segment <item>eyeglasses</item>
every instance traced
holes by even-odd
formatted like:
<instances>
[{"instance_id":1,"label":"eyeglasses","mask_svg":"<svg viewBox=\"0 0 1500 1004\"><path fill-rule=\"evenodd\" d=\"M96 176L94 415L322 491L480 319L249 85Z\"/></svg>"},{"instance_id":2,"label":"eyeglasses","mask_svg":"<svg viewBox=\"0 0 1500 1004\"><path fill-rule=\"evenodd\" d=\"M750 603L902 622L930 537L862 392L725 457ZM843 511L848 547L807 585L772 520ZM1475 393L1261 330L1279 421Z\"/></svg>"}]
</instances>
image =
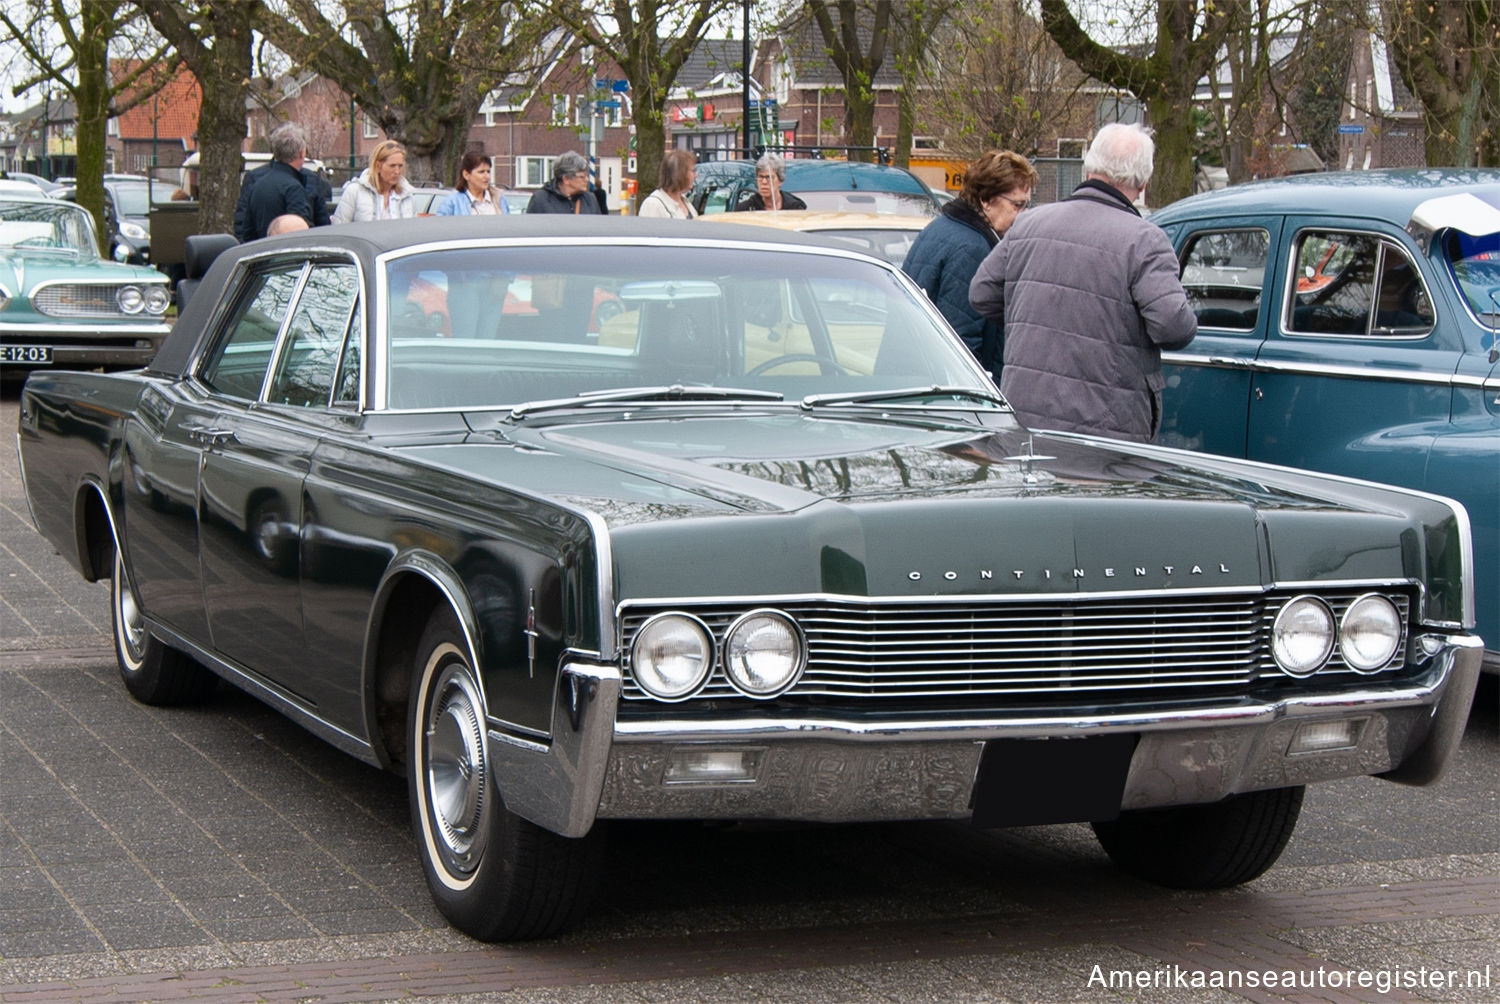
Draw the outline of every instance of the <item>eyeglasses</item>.
<instances>
[{"instance_id":1,"label":"eyeglasses","mask_svg":"<svg viewBox=\"0 0 1500 1004\"><path fill-rule=\"evenodd\" d=\"M1031 200L1018 200L1002 195L1001 198L1006 202L1013 206L1017 212L1023 211L1027 209L1032 205Z\"/></svg>"}]
</instances>

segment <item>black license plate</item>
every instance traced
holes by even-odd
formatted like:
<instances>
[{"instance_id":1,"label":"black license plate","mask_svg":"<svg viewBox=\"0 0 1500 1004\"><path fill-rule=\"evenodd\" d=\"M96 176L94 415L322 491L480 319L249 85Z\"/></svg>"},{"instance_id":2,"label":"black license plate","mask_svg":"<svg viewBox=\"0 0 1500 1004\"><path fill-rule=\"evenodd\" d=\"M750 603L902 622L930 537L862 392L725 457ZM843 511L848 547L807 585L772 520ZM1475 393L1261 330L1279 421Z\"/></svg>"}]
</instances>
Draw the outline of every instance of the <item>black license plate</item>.
<instances>
[{"instance_id":1,"label":"black license plate","mask_svg":"<svg viewBox=\"0 0 1500 1004\"><path fill-rule=\"evenodd\" d=\"M1140 736L1124 733L1064 739L1005 739L986 742L981 758L974 795L973 824L985 828L1110 820L1118 816L1131 759Z\"/></svg>"},{"instance_id":2,"label":"black license plate","mask_svg":"<svg viewBox=\"0 0 1500 1004\"><path fill-rule=\"evenodd\" d=\"M0 347L0 363L50 364L52 360L52 348L48 346L36 346L8 345Z\"/></svg>"}]
</instances>

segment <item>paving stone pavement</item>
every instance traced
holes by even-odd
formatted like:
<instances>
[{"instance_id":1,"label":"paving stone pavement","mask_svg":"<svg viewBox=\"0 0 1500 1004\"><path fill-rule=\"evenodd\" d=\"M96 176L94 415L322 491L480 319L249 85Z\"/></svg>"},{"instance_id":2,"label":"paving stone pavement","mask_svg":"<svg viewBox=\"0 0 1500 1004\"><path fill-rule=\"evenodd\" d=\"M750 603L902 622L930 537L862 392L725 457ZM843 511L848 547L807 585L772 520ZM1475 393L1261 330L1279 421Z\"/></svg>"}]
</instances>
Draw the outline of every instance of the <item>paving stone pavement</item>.
<instances>
[{"instance_id":1,"label":"paving stone pavement","mask_svg":"<svg viewBox=\"0 0 1500 1004\"><path fill-rule=\"evenodd\" d=\"M600 898L580 929L558 940L486 947L450 930L431 906L409 836L404 782L340 754L230 686L199 709L154 709L130 701L119 684L108 645L107 589L83 583L29 527L9 435L0 468L0 1001L684 1001L1500 1001L1500 729L1492 680L1471 720L1459 761L1439 785L1414 789L1363 778L1311 787L1297 833L1278 867L1246 887L1217 893L1168 892L1127 878L1112 868L1085 826L980 831L961 824L713 827L671 823L615 825ZM0 402L0 429L14 429L14 392Z\"/></svg>"}]
</instances>

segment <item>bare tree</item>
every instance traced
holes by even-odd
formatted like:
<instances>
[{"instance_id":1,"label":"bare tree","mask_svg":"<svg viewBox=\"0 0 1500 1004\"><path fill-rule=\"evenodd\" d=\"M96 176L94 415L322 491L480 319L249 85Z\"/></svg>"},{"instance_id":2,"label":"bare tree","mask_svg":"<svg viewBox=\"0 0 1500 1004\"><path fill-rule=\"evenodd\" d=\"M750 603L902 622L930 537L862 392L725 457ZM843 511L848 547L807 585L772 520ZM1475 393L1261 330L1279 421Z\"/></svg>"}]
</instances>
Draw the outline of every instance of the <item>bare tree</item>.
<instances>
[{"instance_id":1,"label":"bare tree","mask_svg":"<svg viewBox=\"0 0 1500 1004\"><path fill-rule=\"evenodd\" d=\"M552 0L551 15L583 42L618 66L629 84L638 158L639 198L644 199L656 186L661 161L666 148L665 106L668 95L685 63L705 37L713 17L739 6L738 0L693 0L689 3L666 0L610 0L607 6L582 0ZM605 6L609 23L601 22L599 6Z\"/></svg>"},{"instance_id":2,"label":"bare tree","mask_svg":"<svg viewBox=\"0 0 1500 1004\"><path fill-rule=\"evenodd\" d=\"M1382 7L1386 22L1385 37L1394 62L1406 86L1421 101L1424 111L1426 160L1429 165L1475 166L1482 163L1496 164L1495 156L1500 150L1500 3L1493 0L1466 0L1460 3L1437 0L1386 0Z\"/></svg>"},{"instance_id":3,"label":"bare tree","mask_svg":"<svg viewBox=\"0 0 1500 1004\"><path fill-rule=\"evenodd\" d=\"M946 149L965 160L975 160L986 148L1010 148L1032 157L1051 150L1051 143L1070 120L1078 118L1076 104L1086 78L1062 53L1032 13L1028 0L981 0L958 9L936 33L930 48L937 53L931 84L923 89L918 102L919 116L927 130L941 135Z\"/></svg>"},{"instance_id":4,"label":"bare tree","mask_svg":"<svg viewBox=\"0 0 1500 1004\"><path fill-rule=\"evenodd\" d=\"M806 0L808 12L822 37L827 54L843 80L844 132L851 147L872 149L851 151L852 159L874 160L874 116L876 101L875 78L884 61L890 38L892 0ZM836 23L830 9L837 10Z\"/></svg>"},{"instance_id":5,"label":"bare tree","mask_svg":"<svg viewBox=\"0 0 1500 1004\"><path fill-rule=\"evenodd\" d=\"M1098 42L1080 25L1065 0L1040 0L1043 25L1065 54L1091 77L1134 95L1146 106L1149 122L1156 131L1156 163L1150 193L1153 204L1165 204L1192 193L1194 186L1195 129L1191 112L1197 82L1210 70L1226 35L1235 24L1236 5L1208 0L1151 0L1148 10L1139 13L1144 23L1155 26L1149 49L1138 56Z\"/></svg>"},{"instance_id":6,"label":"bare tree","mask_svg":"<svg viewBox=\"0 0 1500 1004\"><path fill-rule=\"evenodd\" d=\"M543 19L527 16L522 3L492 0L346 0L337 5L314 0L265 0L266 15L258 27L273 44L298 64L332 80L390 136L406 146L408 175L419 181L448 181L454 176L483 97L510 73L529 64Z\"/></svg>"},{"instance_id":7,"label":"bare tree","mask_svg":"<svg viewBox=\"0 0 1500 1004\"><path fill-rule=\"evenodd\" d=\"M901 81L898 97L898 123L896 141L896 163L903 167L908 166L920 107L920 96L932 83L936 66L932 50L933 39L949 22L959 7L958 0L908 0L891 29L893 62Z\"/></svg>"},{"instance_id":8,"label":"bare tree","mask_svg":"<svg viewBox=\"0 0 1500 1004\"><path fill-rule=\"evenodd\" d=\"M254 30L264 8L257 2L216 3L211 0L136 0L154 27L173 47L198 81L202 96L198 125L200 214L199 230L206 233L232 232L234 210L240 186L243 142L246 136L245 98L251 81Z\"/></svg>"},{"instance_id":9,"label":"bare tree","mask_svg":"<svg viewBox=\"0 0 1500 1004\"><path fill-rule=\"evenodd\" d=\"M94 216L102 253L106 253L103 180L108 119L150 99L170 78L166 44L146 38L137 8L127 0L91 0L74 6L61 0L30 0L26 3L0 7L0 22L19 46L31 69L15 84L13 93L19 95L39 85L58 84L70 95L76 109L77 201ZM134 56L127 71L116 76L111 73L111 49L124 47Z\"/></svg>"}]
</instances>

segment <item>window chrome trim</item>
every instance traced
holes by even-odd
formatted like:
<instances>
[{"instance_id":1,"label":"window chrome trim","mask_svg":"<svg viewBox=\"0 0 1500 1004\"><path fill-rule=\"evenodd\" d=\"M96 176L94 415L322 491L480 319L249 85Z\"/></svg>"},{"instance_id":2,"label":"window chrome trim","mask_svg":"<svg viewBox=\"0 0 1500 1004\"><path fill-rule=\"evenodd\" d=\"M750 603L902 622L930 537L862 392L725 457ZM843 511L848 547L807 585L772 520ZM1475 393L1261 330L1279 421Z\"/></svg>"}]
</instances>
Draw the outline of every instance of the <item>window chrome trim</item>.
<instances>
[{"instance_id":1,"label":"window chrome trim","mask_svg":"<svg viewBox=\"0 0 1500 1004\"><path fill-rule=\"evenodd\" d=\"M1432 373L1407 369L1385 369L1334 364L1271 361L1244 359L1228 359L1218 356L1207 356L1178 351L1162 353L1162 363L1172 365L1242 369L1255 372L1285 374L1300 374L1340 378L1454 387L1483 388L1493 384L1500 384L1500 379L1449 373Z\"/></svg>"},{"instance_id":2,"label":"window chrome trim","mask_svg":"<svg viewBox=\"0 0 1500 1004\"><path fill-rule=\"evenodd\" d=\"M286 313L280 323L260 389L255 401L257 403L268 403L269 390L288 350L292 323L307 283L313 264L311 260L302 260L301 269L289 298Z\"/></svg>"},{"instance_id":3,"label":"window chrome trim","mask_svg":"<svg viewBox=\"0 0 1500 1004\"><path fill-rule=\"evenodd\" d=\"M200 337L183 371L183 379L196 387L208 397L219 399L228 397L212 390L201 380L201 370L205 359L217 345L223 333L223 318L220 308L227 298L232 300L241 290L253 271L266 262L274 262L279 259L288 263L300 261L304 267L314 262L348 261L354 265L358 279L357 304L365 299L365 274L360 257L348 248L321 245L298 248L293 254L283 247L239 258L225 283L218 290L206 326L213 329L211 337ZM362 372L360 389L362 413L364 409L365 392ZM262 393L267 389L263 380Z\"/></svg>"},{"instance_id":4,"label":"window chrome trim","mask_svg":"<svg viewBox=\"0 0 1500 1004\"><path fill-rule=\"evenodd\" d=\"M1367 343L1416 342L1429 338L1439 327L1438 304L1432 294L1418 260L1399 240L1381 231L1339 226L1331 222L1301 228L1292 233L1286 244L1287 271L1280 308L1277 312L1278 334L1289 339L1357 341ZM1293 330L1288 326L1291 315L1296 306L1297 258L1303 238L1308 234L1320 232L1367 236L1377 240L1375 278L1376 282L1366 320L1366 332L1357 334L1305 332ZM1374 323L1378 302L1378 282L1383 275L1387 246L1396 246L1408 260L1433 311L1433 324L1416 335L1374 334Z\"/></svg>"}]
</instances>

